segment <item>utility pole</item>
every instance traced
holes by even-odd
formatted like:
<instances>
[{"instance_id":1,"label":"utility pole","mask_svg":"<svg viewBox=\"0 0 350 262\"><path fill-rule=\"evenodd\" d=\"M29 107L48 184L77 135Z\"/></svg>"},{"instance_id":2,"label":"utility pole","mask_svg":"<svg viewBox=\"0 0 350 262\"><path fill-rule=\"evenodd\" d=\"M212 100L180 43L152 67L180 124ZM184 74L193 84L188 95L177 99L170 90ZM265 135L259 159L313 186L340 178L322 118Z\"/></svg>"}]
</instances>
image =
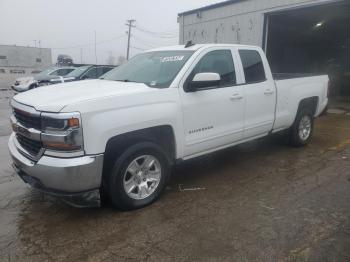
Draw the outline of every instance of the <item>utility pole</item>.
<instances>
[{"instance_id":1,"label":"utility pole","mask_svg":"<svg viewBox=\"0 0 350 262\"><path fill-rule=\"evenodd\" d=\"M96 44L97 46L96 41L96 30L94 31L95 37L95 63L97 66L97 49Z\"/></svg>"},{"instance_id":2,"label":"utility pole","mask_svg":"<svg viewBox=\"0 0 350 262\"><path fill-rule=\"evenodd\" d=\"M137 21L133 19L131 19L126 21L128 22L124 25L127 25L128 27L128 33L127 31L128 37L127 48L127 52L126 59L129 60L130 46L131 32L131 28L136 26L133 25L134 21L135 22Z\"/></svg>"}]
</instances>

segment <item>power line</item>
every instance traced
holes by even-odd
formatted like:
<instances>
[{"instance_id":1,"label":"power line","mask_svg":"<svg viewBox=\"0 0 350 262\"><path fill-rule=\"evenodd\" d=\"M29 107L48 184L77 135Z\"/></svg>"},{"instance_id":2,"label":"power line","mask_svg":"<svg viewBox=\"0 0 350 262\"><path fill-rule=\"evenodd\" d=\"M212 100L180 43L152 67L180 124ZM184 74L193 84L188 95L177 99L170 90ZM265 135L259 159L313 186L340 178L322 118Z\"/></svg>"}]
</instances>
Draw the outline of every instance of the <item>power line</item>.
<instances>
[{"instance_id":1,"label":"power line","mask_svg":"<svg viewBox=\"0 0 350 262\"><path fill-rule=\"evenodd\" d=\"M95 45L95 43L90 43L86 44L72 46L62 47L56 47L50 49L79 49L84 47L93 46ZM116 39L120 39L124 37L125 37L125 35L122 35L109 39L97 42L96 43L96 45L98 45L113 41L118 40Z\"/></svg>"},{"instance_id":2,"label":"power line","mask_svg":"<svg viewBox=\"0 0 350 262\"><path fill-rule=\"evenodd\" d=\"M169 38L167 39L173 38L177 38L179 37L174 35L158 32L153 32L146 29L141 28L138 26L137 26L134 28L141 32L145 33L153 37L158 38Z\"/></svg>"},{"instance_id":3,"label":"power line","mask_svg":"<svg viewBox=\"0 0 350 262\"><path fill-rule=\"evenodd\" d=\"M133 46L129 46L132 48L140 51L145 51L148 49L144 49L137 47Z\"/></svg>"},{"instance_id":4,"label":"power line","mask_svg":"<svg viewBox=\"0 0 350 262\"><path fill-rule=\"evenodd\" d=\"M150 48L155 48L156 46L155 44L151 43L148 42L140 38L133 35L132 36L132 37L142 44Z\"/></svg>"},{"instance_id":5,"label":"power line","mask_svg":"<svg viewBox=\"0 0 350 262\"><path fill-rule=\"evenodd\" d=\"M127 24L126 24L128 27L128 35L127 50L126 59L129 60L130 46L131 31L132 27L136 27L132 24L137 21L133 19L129 19L131 20L127 20Z\"/></svg>"},{"instance_id":6,"label":"power line","mask_svg":"<svg viewBox=\"0 0 350 262\"><path fill-rule=\"evenodd\" d=\"M137 26L137 28L144 32L151 33L149 34L162 35L175 36L175 33L177 36L178 32L179 31L175 30L166 31L158 32L152 31L140 26Z\"/></svg>"}]
</instances>

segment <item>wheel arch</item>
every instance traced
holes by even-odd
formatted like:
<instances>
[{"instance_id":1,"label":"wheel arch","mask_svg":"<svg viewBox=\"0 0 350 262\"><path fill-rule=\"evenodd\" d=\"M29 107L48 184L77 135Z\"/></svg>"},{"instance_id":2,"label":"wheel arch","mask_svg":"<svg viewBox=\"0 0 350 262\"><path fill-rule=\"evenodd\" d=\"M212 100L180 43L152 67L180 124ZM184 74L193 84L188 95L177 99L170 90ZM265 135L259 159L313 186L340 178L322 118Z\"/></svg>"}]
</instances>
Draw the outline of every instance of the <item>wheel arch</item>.
<instances>
[{"instance_id":1,"label":"wheel arch","mask_svg":"<svg viewBox=\"0 0 350 262\"><path fill-rule=\"evenodd\" d=\"M129 132L112 137L107 141L105 149L105 154L103 166L103 177L108 175L113 166L114 161L119 158L122 153L129 147L138 143L145 142L152 142L158 145L163 149L170 164L174 163L176 156L176 145L175 134L173 128L169 125L163 125Z\"/></svg>"},{"instance_id":2,"label":"wheel arch","mask_svg":"<svg viewBox=\"0 0 350 262\"><path fill-rule=\"evenodd\" d=\"M317 96L312 96L314 97L310 97L302 99L299 103L299 104L296 116L300 110L304 108L307 108L311 110L314 116L316 116L315 115L317 111L319 101L319 97Z\"/></svg>"}]
</instances>

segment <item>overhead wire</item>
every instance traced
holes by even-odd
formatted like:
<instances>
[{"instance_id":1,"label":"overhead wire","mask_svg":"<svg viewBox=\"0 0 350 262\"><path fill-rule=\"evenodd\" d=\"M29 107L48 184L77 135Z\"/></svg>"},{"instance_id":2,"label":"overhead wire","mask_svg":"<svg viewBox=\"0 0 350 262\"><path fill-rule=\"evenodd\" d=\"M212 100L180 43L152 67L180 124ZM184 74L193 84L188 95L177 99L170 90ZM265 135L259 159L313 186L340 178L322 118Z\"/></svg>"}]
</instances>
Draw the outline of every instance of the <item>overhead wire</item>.
<instances>
[{"instance_id":1,"label":"overhead wire","mask_svg":"<svg viewBox=\"0 0 350 262\"><path fill-rule=\"evenodd\" d=\"M178 35L170 34L171 33L159 32L154 32L141 27L137 25L136 27L135 25L135 29L141 32L148 34L150 36L157 38L168 38L168 39L170 38L175 39L173 38L178 38Z\"/></svg>"},{"instance_id":2,"label":"overhead wire","mask_svg":"<svg viewBox=\"0 0 350 262\"><path fill-rule=\"evenodd\" d=\"M50 49L70 49L81 48L90 46L94 46L95 44L94 42L93 42L86 44L78 45L63 47L55 47ZM97 42L96 43L96 45L98 45L113 41L120 39L124 37L126 37L126 35L122 35L109 39L104 40Z\"/></svg>"}]
</instances>

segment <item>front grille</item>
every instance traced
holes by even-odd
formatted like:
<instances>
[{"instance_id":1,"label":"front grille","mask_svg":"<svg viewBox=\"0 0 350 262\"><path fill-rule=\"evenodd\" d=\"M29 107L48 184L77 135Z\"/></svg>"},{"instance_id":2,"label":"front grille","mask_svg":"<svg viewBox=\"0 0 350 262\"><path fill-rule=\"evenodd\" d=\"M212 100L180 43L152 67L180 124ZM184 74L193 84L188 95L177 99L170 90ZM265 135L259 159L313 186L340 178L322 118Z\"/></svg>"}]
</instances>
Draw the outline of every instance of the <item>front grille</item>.
<instances>
[{"instance_id":1,"label":"front grille","mask_svg":"<svg viewBox=\"0 0 350 262\"><path fill-rule=\"evenodd\" d=\"M19 134L16 134L17 141L18 141L20 145L32 155L37 156L39 153L42 147L42 143L40 141L36 141L28 138Z\"/></svg>"},{"instance_id":2,"label":"front grille","mask_svg":"<svg viewBox=\"0 0 350 262\"><path fill-rule=\"evenodd\" d=\"M35 128L33 129L41 130L41 121L40 116L34 116L30 115L30 113L25 112L18 109L14 108L14 115L19 123L24 126L28 128Z\"/></svg>"}]
</instances>

